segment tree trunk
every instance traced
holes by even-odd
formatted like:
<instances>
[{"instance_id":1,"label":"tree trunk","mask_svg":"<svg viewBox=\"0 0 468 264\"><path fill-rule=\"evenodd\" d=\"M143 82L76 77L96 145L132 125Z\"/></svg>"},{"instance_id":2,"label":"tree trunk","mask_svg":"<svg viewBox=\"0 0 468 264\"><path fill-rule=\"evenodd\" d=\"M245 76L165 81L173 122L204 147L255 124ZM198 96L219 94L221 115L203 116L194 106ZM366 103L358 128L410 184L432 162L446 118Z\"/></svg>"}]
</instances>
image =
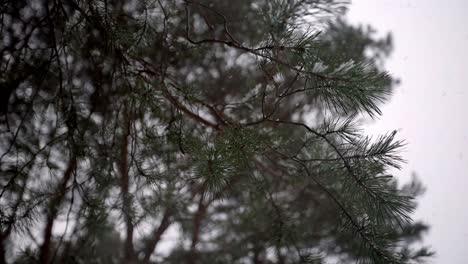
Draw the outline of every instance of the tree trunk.
<instances>
[{"instance_id":1,"label":"tree trunk","mask_svg":"<svg viewBox=\"0 0 468 264\"><path fill-rule=\"evenodd\" d=\"M39 263L44 264L49 264L50 260L51 242L53 226L59 210L60 205L62 202L66 194L66 188L69 181L77 165L77 161L76 157L72 157L70 160L61 182L58 187L57 194L52 198L50 202L46 219L46 224L44 230L43 242L40 248L40 254Z\"/></svg>"},{"instance_id":2,"label":"tree trunk","mask_svg":"<svg viewBox=\"0 0 468 264\"><path fill-rule=\"evenodd\" d=\"M163 215L163 217L160 224L153 232L153 237L148 241L144 250L144 256L143 263L149 263L150 258L160 240L161 240L162 236L167 229L170 225L171 223L170 219L172 214L172 210L168 207L165 211Z\"/></svg>"},{"instance_id":3,"label":"tree trunk","mask_svg":"<svg viewBox=\"0 0 468 264\"><path fill-rule=\"evenodd\" d=\"M5 243L9 235L9 230L4 231L6 232L0 233L0 264L6 264L6 248L5 250L6 243Z\"/></svg>"},{"instance_id":4,"label":"tree trunk","mask_svg":"<svg viewBox=\"0 0 468 264\"><path fill-rule=\"evenodd\" d=\"M133 219L131 209L131 197L129 193L129 177L128 154L128 149L131 123L130 118L127 112L125 106L125 113L126 117L125 124L125 130L121 146L120 155L120 162L119 167L121 179L121 192L123 205L123 209L124 219L126 227L126 236L124 244L124 257L121 264L129 264L135 262L135 255L133 241L133 236L134 230Z\"/></svg>"},{"instance_id":5,"label":"tree trunk","mask_svg":"<svg viewBox=\"0 0 468 264\"><path fill-rule=\"evenodd\" d=\"M203 195L200 195L200 198L197 211L194 216L193 221L193 226L191 244L190 251L188 255L187 256L187 263L189 264L193 264L197 263L197 257L196 246L199 240L199 239L201 224L205 216L207 211L208 203L206 204L203 203Z\"/></svg>"}]
</instances>

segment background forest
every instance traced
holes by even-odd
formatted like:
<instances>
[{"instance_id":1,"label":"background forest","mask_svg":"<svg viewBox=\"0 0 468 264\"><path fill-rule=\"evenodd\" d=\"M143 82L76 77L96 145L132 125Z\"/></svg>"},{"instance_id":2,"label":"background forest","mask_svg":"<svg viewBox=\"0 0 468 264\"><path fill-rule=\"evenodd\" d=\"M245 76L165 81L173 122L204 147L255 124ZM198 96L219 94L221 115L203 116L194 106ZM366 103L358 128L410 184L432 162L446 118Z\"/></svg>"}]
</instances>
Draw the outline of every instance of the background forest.
<instances>
[{"instance_id":1,"label":"background forest","mask_svg":"<svg viewBox=\"0 0 468 264\"><path fill-rule=\"evenodd\" d=\"M369 26L352 26L342 18L348 3L330 0L150 1L93 1L55 0L4 2L1 6L1 51L0 224L0 263L331 263L416 263L431 255L427 248L416 244L428 227L410 219L416 204L414 198L424 190L417 180L400 187L390 172L401 167L400 152L405 143L392 131L373 139L363 134L361 120L381 115L380 105L389 99L396 81L385 72L383 63L393 48L391 35L379 38Z\"/></svg>"}]
</instances>

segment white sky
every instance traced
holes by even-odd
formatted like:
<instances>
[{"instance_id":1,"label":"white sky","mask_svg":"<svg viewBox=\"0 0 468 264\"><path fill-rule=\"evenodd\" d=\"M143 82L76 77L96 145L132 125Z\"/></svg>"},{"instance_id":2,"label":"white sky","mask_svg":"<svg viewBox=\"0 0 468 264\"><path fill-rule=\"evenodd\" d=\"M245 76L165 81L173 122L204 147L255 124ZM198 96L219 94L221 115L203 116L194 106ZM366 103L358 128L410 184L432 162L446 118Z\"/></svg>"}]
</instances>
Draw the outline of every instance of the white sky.
<instances>
[{"instance_id":1,"label":"white sky","mask_svg":"<svg viewBox=\"0 0 468 264\"><path fill-rule=\"evenodd\" d=\"M383 107L383 116L368 128L370 133L381 133L399 128L401 138L406 139L408 144L404 156L408 162L397 175L404 180L408 180L411 173L415 171L427 188L427 192L421 200L415 217L431 224L431 230L425 241L438 253L431 263L468 264L468 201L468 92L466 88L468 81L468 0L354 0L350 7L348 18L354 23L370 24L381 33L392 31L394 39L394 52L386 65L390 73L401 79L401 83L390 102Z\"/></svg>"}]
</instances>

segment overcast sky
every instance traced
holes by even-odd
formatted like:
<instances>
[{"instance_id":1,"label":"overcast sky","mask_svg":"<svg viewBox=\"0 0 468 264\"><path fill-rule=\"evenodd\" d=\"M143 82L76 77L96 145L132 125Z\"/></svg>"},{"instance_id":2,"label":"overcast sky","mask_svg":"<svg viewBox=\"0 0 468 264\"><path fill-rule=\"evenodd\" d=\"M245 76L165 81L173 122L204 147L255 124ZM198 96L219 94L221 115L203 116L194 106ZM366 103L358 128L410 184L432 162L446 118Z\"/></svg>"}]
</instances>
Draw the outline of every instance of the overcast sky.
<instances>
[{"instance_id":1,"label":"overcast sky","mask_svg":"<svg viewBox=\"0 0 468 264\"><path fill-rule=\"evenodd\" d=\"M415 217L431 224L431 230L425 241L436 250L438 256L430 263L451 264L461 264L468 263L468 188L468 94L467 90L468 80L468 0L354 0L347 15L352 22L370 24L381 33L393 32L395 50L386 65L390 73L402 80L390 102L383 107L383 116L368 128L370 133L380 133L396 129L400 130L400 137L406 139L408 144L404 156L408 161L403 170L397 173L400 179L408 180L412 172L416 172L427 188L427 192L421 200Z\"/></svg>"}]
</instances>

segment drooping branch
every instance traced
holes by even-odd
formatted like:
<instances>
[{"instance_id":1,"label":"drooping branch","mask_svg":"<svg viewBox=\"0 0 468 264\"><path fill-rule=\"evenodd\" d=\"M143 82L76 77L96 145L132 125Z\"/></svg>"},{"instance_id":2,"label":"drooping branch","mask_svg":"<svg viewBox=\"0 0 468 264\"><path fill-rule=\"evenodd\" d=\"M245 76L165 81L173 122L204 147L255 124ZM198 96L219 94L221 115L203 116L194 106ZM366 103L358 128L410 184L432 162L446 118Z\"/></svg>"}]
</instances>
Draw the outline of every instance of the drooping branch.
<instances>
[{"instance_id":1,"label":"drooping branch","mask_svg":"<svg viewBox=\"0 0 468 264\"><path fill-rule=\"evenodd\" d=\"M382 259L388 258L390 253L384 248L378 247L373 240L374 234L370 233L366 230L366 226L359 222L359 221L345 205L338 195L335 194L331 191L316 177L309 170L305 162L295 157L290 158L290 159L301 166L307 174L327 195L340 209L346 219L351 225L356 233L361 237L364 242L371 250L375 255ZM303 127L309 132L322 139L332 148L339 157L348 173L365 192L378 202L383 198L379 196L372 190L368 188L358 177L351 165L339 149L327 136L327 134L323 134L315 130L303 123L281 120L268 120L271 122L283 124L286 124Z\"/></svg>"}]
</instances>

